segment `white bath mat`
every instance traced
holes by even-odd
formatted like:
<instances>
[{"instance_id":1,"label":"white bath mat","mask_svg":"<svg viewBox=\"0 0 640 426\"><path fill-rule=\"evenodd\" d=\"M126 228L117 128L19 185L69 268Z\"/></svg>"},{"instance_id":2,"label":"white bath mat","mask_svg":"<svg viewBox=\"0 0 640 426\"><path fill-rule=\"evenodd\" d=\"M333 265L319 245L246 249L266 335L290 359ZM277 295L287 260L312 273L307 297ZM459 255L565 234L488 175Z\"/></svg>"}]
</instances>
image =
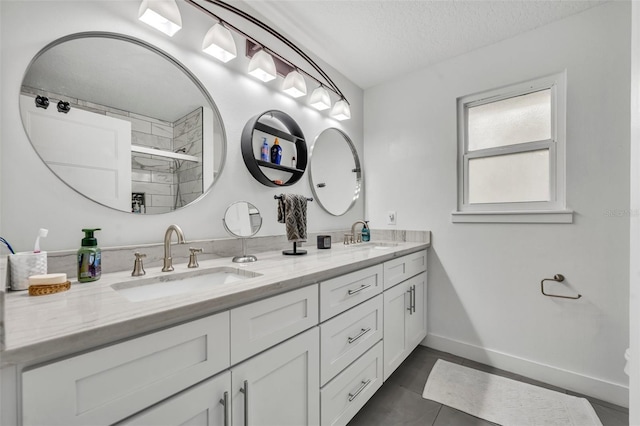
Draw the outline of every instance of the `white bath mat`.
<instances>
[{"instance_id":1,"label":"white bath mat","mask_svg":"<svg viewBox=\"0 0 640 426\"><path fill-rule=\"evenodd\" d=\"M429 399L486 420L506 426L535 426L546 425L579 426L602 425L592 406L587 400L547 389L447 362L439 359L431 371L424 389L423 398Z\"/></svg>"}]
</instances>

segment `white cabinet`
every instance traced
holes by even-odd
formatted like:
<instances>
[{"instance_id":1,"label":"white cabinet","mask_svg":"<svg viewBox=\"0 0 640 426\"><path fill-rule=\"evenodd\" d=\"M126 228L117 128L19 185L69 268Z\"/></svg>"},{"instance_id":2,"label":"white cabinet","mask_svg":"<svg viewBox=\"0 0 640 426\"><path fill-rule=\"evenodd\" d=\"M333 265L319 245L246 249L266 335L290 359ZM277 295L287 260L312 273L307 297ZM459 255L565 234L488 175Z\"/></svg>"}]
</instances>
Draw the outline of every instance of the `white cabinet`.
<instances>
[{"instance_id":1,"label":"white cabinet","mask_svg":"<svg viewBox=\"0 0 640 426\"><path fill-rule=\"evenodd\" d=\"M427 274L424 272L384 292L384 379L386 380L427 334Z\"/></svg>"},{"instance_id":2,"label":"white cabinet","mask_svg":"<svg viewBox=\"0 0 640 426\"><path fill-rule=\"evenodd\" d=\"M384 291L399 283L421 272L426 271L427 267L427 254L426 250L417 252L388 261L384 263Z\"/></svg>"},{"instance_id":3,"label":"white cabinet","mask_svg":"<svg viewBox=\"0 0 640 426\"><path fill-rule=\"evenodd\" d=\"M321 426L341 426L346 425L380 387L383 382L383 342L380 341L346 369L321 390L321 403L322 407Z\"/></svg>"},{"instance_id":4,"label":"white cabinet","mask_svg":"<svg viewBox=\"0 0 640 426\"><path fill-rule=\"evenodd\" d=\"M231 373L228 371L216 376L146 410L141 413L117 425L120 426L230 426L230 403Z\"/></svg>"},{"instance_id":5,"label":"white cabinet","mask_svg":"<svg viewBox=\"0 0 640 426\"><path fill-rule=\"evenodd\" d=\"M43 366L22 373L23 387L23 425L109 425L122 420L209 377L229 367L229 311L208 317Z\"/></svg>"},{"instance_id":6,"label":"white cabinet","mask_svg":"<svg viewBox=\"0 0 640 426\"><path fill-rule=\"evenodd\" d=\"M381 264L366 268L325 281L320 283L320 321L325 321L330 318L382 292L382 288L383 266Z\"/></svg>"},{"instance_id":7,"label":"white cabinet","mask_svg":"<svg viewBox=\"0 0 640 426\"><path fill-rule=\"evenodd\" d=\"M309 328L318 324L318 284L308 286L249 304L231 310L231 364L237 363Z\"/></svg>"},{"instance_id":8,"label":"white cabinet","mask_svg":"<svg viewBox=\"0 0 640 426\"><path fill-rule=\"evenodd\" d=\"M232 418L234 426L307 426L319 424L319 328L315 327L232 368Z\"/></svg>"},{"instance_id":9,"label":"white cabinet","mask_svg":"<svg viewBox=\"0 0 640 426\"><path fill-rule=\"evenodd\" d=\"M383 337L383 301L382 294L341 314L322 324L320 329L321 355L321 382L323 386L337 374L344 369Z\"/></svg>"},{"instance_id":10,"label":"white cabinet","mask_svg":"<svg viewBox=\"0 0 640 426\"><path fill-rule=\"evenodd\" d=\"M427 320L426 315L427 290L426 251L420 251L315 284L309 285L207 317L44 365L22 371L22 408L22 425L72 426L121 424L127 426L159 425L244 426L290 426L345 425L426 335Z\"/></svg>"}]
</instances>

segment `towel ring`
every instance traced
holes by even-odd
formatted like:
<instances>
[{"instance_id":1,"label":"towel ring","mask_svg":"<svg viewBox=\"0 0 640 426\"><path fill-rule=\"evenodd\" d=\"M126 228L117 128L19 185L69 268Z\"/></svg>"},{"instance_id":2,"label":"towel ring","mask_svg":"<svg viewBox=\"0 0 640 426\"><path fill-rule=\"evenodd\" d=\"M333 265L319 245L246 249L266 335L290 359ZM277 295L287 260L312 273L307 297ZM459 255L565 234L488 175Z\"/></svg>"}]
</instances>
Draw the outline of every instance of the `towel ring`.
<instances>
[{"instance_id":1,"label":"towel ring","mask_svg":"<svg viewBox=\"0 0 640 426\"><path fill-rule=\"evenodd\" d=\"M541 280L541 293L546 296L551 297L553 297L569 299L575 300L580 298L583 297L579 294L576 296L567 296L561 295L549 294L544 291L544 282L547 281L563 282L566 278L561 274L556 274L553 278L549 278Z\"/></svg>"}]
</instances>

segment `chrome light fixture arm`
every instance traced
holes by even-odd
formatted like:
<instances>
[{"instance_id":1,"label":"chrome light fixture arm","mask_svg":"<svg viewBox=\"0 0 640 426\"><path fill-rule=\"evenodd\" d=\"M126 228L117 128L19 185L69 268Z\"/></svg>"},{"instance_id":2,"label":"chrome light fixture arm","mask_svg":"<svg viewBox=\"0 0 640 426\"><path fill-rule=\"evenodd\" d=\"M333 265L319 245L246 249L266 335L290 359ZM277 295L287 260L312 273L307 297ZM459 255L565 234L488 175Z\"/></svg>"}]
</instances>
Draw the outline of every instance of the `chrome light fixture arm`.
<instances>
[{"instance_id":1,"label":"chrome light fixture arm","mask_svg":"<svg viewBox=\"0 0 640 426\"><path fill-rule=\"evenodd\" d=\"M291 49L308 63L325 81L324 83L308 72L297 66L282 56L247 34L233 25L222 19L213 12L200 4L194 0L185 0L185 2L191 5L204 13L217 20L226 27L236 32L248 40L260 46L266 51L276 57L296 70L307 75L310 79L314 80L322 87L326 87L335 93L342 100L348 103L347 99L337 86L320 66L301 49L283 35L261 21L234 6L220 0L203 0L204 2L224 9L248 21L276 38Z\"/></svg>"}]
</instances>

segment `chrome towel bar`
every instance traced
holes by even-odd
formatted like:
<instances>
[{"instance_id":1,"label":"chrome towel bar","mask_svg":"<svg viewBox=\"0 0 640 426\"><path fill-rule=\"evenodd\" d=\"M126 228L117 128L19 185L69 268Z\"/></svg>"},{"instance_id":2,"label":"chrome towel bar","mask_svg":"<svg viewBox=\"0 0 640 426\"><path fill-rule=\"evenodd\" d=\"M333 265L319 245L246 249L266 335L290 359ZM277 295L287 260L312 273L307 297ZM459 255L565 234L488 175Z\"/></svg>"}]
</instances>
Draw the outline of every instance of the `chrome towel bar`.
<instances>
[{"instance_id":1,"label":"chrome towel bar","mask_svg":"<svg viewBox=\"0 0 640 426\"><path fill-rule=\"evenodd\" d=\"M551 297L563 298L568 299L573 299L573 300L581 298L582 297L579 293L577 296L566 296L562 295L550 294L546 293L544 289L544 282L547 281L563 282L566 278L561 274L556 274L553 278L549 278L541 280L541 293L546 296Z\"/></svg>"}]
</instances>

